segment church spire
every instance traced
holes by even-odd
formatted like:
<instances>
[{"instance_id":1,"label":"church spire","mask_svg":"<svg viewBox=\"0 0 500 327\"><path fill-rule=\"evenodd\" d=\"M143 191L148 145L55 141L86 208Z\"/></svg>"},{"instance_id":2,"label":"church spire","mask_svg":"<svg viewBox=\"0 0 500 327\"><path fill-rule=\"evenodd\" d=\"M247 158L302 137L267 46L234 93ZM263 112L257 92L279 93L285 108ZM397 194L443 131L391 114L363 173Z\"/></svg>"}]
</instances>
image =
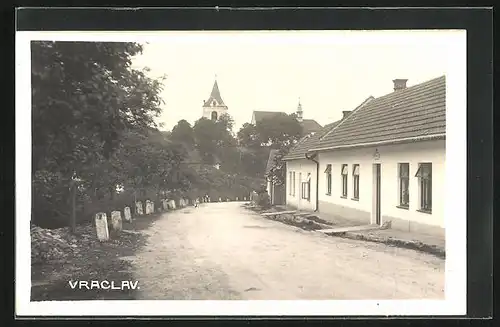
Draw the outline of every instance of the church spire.
<instances>
[{"instance_id":1,"label":"church spire","mask_svg":"<svg viewBox=\"0 0 500 327\"><path fill-rule=\"evenodd\" d=\"M300 122L302 122L303 118L303 111L302 106L300 100L300 96L299 99L297 110L296 112L297 120Z\"/></svg>"},{"instance_id":2,"label":"church spire","mask_svg":"<svg viewBox=\"0 0 500 327\"><path fill-rule=\"evenodd\" d=\"M225 106L225 105L220 94L220 93L217 81L217 75L215 75L215 79L213 87L209 98L205 103L204 107L215 106Z\"/></svg>"}]
</instances>

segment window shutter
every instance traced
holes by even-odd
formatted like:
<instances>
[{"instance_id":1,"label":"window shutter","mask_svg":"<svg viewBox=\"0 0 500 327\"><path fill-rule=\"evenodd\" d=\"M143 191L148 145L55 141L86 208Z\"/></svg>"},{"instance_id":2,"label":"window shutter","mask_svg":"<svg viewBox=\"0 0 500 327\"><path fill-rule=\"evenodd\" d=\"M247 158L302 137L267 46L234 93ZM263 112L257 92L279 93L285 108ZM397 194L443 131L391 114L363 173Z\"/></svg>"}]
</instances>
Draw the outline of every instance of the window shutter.
<instances>
[{"instance_id":1,"label":"window shutter","mask_svg":"<svg viewBox=\"0 0 500 327\"><path fill-rule=\"evenodd\" d=\"M330 164L328 164L324 172L327 173L331 173L331 171L332 165Z\"/></svg>"},{"instance_id":2,"label":"window shutter","mask_svg":"<svg viewBox=\"0 0 500 327\"><path fill-rule=\"evenodd\" d=\"M347 165L343 165L342 171L342 175L348 175L348 167Z\"/></svg>"},{"instance_id":3,"label":"window shutter","mask_svg":"<svg viewBox=\"0 0 500 327\"><path fill-rule=\"evenodd\" d=\"M419 164L419 167L415 176L416 177L424 178L426 179L431 177L431 174L432 168L431 164L426 163L424 164Z\"/></svg>"},{"instance_id":4,"label":"window shutter","mask_svg":"<svg viewBox=\"0 0 500 327\"><path fill-rule=\"evenodd\" d=\"M415 177L422 177L422 167L420 164L419 167L415 175Z\"/></svg>"}]
</instances>

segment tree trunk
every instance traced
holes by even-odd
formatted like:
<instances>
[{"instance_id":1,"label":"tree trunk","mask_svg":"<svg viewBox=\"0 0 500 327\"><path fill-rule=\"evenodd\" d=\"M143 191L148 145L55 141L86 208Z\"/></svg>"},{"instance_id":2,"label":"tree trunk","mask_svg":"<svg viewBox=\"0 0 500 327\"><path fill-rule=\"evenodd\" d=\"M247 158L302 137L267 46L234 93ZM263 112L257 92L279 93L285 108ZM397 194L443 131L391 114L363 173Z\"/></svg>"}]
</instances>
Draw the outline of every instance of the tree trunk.
<instances>
[{"instance_id":1,"label":"tree trunk","mask_svg":"<svg viewBox=\"0 0 500 327\"><path fill-rule=\"evenodd\" d=\"M70 225L71 231L74 235L76 232L76 198L77 190L76 183L72 182L71 191L71 208Z\"/></svg>"},{"instance_id":2,"label":"tree trunk","mask_svg":"<svg viewBox=\"0 0 500 327\"><path fill-rule=\"evenodd\" d=\"M110 186L108 189L110 193L110 200L114 200L115 190L116 192L116 187Z\"/></svg>"}]
</instances>

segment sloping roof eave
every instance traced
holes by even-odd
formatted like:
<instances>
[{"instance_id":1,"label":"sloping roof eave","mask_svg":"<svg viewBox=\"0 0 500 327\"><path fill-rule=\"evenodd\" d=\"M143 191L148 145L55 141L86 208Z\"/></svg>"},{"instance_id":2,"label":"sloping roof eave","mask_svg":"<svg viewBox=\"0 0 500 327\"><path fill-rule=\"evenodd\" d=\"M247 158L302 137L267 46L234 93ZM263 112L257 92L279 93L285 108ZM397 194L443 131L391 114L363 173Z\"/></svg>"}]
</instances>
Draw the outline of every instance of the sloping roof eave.
<instances>
[{"instance_id":1,"label":"sloping roof eave","mask_svg":"<svg viewBox=\"0 0 500 327\"><path fill-rule=\"evenodd\" d=\"M379 142L363 143L335 146L319 148L314 148L307 151L309 152L316 152L334 150L343 149L347 149L365 147L369 147L385 145L400 144L417 142L435 140L446 139L446 134L437 134L433 135L418 137L413 137L405 139L400 139L380 141Z\"/></svg>"}]
</instances>

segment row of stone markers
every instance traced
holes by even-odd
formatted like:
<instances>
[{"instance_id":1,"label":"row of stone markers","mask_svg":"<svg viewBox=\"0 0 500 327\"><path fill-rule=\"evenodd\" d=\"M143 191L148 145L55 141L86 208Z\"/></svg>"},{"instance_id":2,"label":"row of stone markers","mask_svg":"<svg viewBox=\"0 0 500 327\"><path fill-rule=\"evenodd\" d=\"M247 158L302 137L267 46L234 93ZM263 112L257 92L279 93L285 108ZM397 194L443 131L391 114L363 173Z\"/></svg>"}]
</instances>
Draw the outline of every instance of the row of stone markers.
<instances>
[{"instance_id":1,"label":"row of stone markers","mask_svg":"<svg viewBox=\"0 0 500 327\"><path fill-rule=\"evenodd\" d=\"M95 219L96 230L99 241L105 241L109 240L109 233L108 222L106 213L101 212L96 214ZM146 199L144 208L141 201L135 202L135 210L136 216L149 215L155 213L154 202ZM111 211L111 226L114 231L122 231L122 219L120 211ZM177 209L176 202L173 200L165 199L161 201L161 207L157 208L157 212L172 210ZM125 222L132 222L131 208L127 206L123 209L124 217ZM179 206L181 208L186 207L190 202L186 199L179 199ZM145 209L145 212L142 210Z\"/></svg>"},{"instance_id":2,"label":"row of stone markers","mask_svg":"<svg viewBox=\"0 0 500 327\"><path fill-rule=\"evenodd\" d=\"M235 199L228 198L222 199L224 198L220 197L218 198L218 202L225 202L238 201L247 201L247 197L244 197L240 200L240 198L239 197L235 197ZM209 197L207 201L202 201L205 202L212 202L210 198Z\"/></svg>"}]
</instances>

